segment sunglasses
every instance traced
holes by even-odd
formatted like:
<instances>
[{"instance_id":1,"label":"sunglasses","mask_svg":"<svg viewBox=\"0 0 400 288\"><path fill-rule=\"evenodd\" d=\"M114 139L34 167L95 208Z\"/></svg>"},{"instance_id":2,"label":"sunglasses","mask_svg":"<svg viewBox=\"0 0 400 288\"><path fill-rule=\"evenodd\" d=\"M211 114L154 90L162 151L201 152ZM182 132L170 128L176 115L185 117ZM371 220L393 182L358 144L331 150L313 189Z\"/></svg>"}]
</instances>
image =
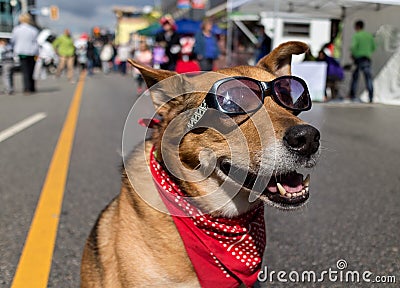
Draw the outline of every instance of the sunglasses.
<instances>
[{"instance_id":1,"label":"sunglasses","mask_svg":"<svg viewBox=\"0 0 400 288\"><path fill-rule=\"evenodd\" d=\"M193 128L200 120L208 108L213 108L231 116L247 114L257 111L263 106L264 100L267 96L271 96L276 103L285 108L293 112L297 115L302 111L306 111L311 109L311 98L306 84L304 80L295 76L282 76L268 82L261 81L247 77L240 76L221 79L215 82L202 102L190 119L187 125L188 130Z\"/></svg>"}]
</instances>

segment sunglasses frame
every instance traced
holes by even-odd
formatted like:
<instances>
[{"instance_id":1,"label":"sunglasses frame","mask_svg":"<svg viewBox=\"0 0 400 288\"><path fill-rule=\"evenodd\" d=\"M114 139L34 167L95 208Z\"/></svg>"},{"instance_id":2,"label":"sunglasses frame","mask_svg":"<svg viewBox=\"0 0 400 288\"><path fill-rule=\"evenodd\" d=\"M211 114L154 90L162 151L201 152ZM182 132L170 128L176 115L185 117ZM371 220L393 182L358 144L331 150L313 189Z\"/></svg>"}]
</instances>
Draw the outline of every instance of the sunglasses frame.
<instances>
[{"instance_id":1,"label":"sunglasses frame","mask_svg":"<svg viewBox=\"0 0 400 288\"><path fill-rule=\"evenodd\" d=\"M309 91L306 82L302 79L298 77L290 75L284 75L286 76L281 76L271 81L262 81L252 78L244 76L234 76L221 79L216 81L212 86L204 99L200 105L190 119L187 125L187 130L192 129L200 120L205 113L208 108L213 108L226 114L231 116L248 114L256 111L262 107L264 102L265 98L269 96L272 97L275 102L282 107L291 111L295 112L295 116L296 115L303 111L307 111L311 109L312 103ZM224 110L220 105L217 100L217 92L219 87L223 84L229 81L233 81L234 80L246 80L255 83L259 86L261 93L260 105L258 107L251 110L240 112L229 112ZM281 80L283 79L293 79L297 81L302 85L305 90L303 93L305 93L309 100L309 103L307 107L299 109L286 106L279 98L275 93L275 89L271 89L277 81ZM267 90L271 90L271 93L267 94Z\"/></svg>"}]
</instances>

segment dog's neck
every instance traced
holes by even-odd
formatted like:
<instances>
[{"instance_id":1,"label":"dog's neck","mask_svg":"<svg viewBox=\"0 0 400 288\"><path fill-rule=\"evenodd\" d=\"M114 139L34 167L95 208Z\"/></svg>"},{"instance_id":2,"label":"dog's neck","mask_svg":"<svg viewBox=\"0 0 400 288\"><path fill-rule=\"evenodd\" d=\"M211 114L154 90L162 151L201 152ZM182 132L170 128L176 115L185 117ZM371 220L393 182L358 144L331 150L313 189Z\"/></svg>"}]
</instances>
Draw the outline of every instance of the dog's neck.
<instances>
[{"instance_id":1,"label":"dog's neck","mask_svg":"<svg viewBox=\"0 0 400 288\"><path fill-rule=\"evenodd\" d=\"M150 157L150 170L159 194L171 215L183 241L189 257L194 267L202 287L224 287L241 282L251 287L257 279L257 275L261 267L262 256L265 248L265 230L263 205L259 205L256 209L251 210L239 217L233 218L214 217L204 213L194 205L193 200L184 193L156 160L152 151Z\"/></svg>"}]
</instances>

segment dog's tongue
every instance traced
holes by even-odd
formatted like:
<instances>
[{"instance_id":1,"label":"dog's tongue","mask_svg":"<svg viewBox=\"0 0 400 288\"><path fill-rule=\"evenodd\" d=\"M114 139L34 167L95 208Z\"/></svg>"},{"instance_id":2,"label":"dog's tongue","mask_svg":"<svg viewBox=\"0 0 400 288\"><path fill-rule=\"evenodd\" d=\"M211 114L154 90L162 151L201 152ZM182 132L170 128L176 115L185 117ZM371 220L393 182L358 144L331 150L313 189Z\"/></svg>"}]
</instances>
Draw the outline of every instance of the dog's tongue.
<instances>
[{"instance_id":1,"label":"dog's tongue","mask_svg":"<svg viewBox=\"0 0 400 288\"><path fill-rule=\"evenodd\" d=\"M287 174L276 176L278 177L272 177L267 186L268 190L273 193L278 192L277 185L276 183L278 182L285 188L286 192L291 193L295 193L300 192L303 188L303 175L295 172L292 172Z\"/></svg>"}]
</instances>

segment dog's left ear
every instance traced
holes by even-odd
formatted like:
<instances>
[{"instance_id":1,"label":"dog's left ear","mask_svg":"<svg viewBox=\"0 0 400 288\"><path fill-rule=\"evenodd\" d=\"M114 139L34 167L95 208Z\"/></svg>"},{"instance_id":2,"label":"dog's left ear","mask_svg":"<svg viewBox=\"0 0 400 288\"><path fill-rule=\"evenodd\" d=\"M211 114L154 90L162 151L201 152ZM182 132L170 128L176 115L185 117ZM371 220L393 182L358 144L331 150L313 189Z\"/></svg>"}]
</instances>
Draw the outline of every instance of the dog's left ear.
<instances>
[{"instance_id":1,"label":"dog's left ear","mask_svg":"<svg viewBox=\"0 0 400 288\"><path fill-rule=\"evenodd\" d=\"M268 54L258 61L256 66L260 67L277 76L291 75L291 67L292 55L294 54L298 55L306 52L309 48L307 44L302 42L296 41L290 41L292 42L287 42L280 45Z\"/></svg>"},{"instance_id":2,"label":"dog's left ear","mask_svg":"<svg viewBox=\"0 0 400 288\"><path fill-rule=\"evenodd\" d=\"M137 62L132 59L128 59L128 62L133 66L139 70L145 81L148 88L165 79L173 76L178 74L176 72L159 69L155 69L146 65L143 65L138 62Z\"/></svg>"},{"instance_id":3,"label":"dog's left ear","mask_svg":"<svg viewBox=\"0 0 400 288\"><path fill-rule=\"evenodd\" d=\"M179 95L179 92L182 88L182 77L178 76L179 74L175 72L166 70L159 69L155 69L151 67L141 64L131 59L128 59L128 62L134 67L138 69L142 76L148 88L150 88L155 85L156 85L151 91L151 95L153 103L154 104L158 114L162 116L169 112L170 107L166 103L172 99L173 99L175 95ZM171 78L171 81L162 81L168 78Z\"/></svg>"}]
</instances>

